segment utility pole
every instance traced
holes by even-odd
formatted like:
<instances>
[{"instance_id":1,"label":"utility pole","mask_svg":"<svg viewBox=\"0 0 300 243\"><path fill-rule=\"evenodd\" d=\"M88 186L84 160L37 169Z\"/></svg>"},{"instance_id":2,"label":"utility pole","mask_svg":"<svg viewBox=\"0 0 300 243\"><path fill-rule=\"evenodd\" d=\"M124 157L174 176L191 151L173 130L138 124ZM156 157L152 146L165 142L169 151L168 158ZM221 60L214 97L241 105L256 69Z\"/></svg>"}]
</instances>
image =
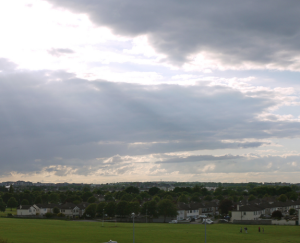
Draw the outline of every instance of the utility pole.
<instances>
[{"instance_id":1,"label":"utility pole","mask_svg":"<svg viewBox=\"0 0 300 243\"><path fill-rule=\"evenodd\" d=\"M135 236L134 225L134 221L135 213L132 213L133 223L133 243L135 243Z\"/></svg>"},{"instance_id":2,"label":"utility pole","mask_svg":"<svg viewBox=\"0 0 300 243\"><path fill-rule=\"evenodd\" d=\"M103 215L102 228L104 225L104 208L103 211Z\"/></svg>"}]
</instances>

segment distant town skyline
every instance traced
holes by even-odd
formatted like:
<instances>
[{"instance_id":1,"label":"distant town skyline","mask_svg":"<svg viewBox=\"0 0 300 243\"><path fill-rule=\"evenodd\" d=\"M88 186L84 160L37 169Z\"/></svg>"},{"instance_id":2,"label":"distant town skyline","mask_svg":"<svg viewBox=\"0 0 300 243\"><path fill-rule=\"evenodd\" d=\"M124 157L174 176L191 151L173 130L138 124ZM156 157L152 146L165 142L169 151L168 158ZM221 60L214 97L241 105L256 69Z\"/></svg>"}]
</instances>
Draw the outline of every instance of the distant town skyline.
<instances>
[{"instance_id":1,"label":"distant town skyline","mask_svg":"<svg viewBox=\"0 0 300 243\"><path fill-rule=\"evenodd\" d=\"M1 47L0 51L0 181L70 182L95 183L122 181L218 181L222 182L279 181L298 183L300 176L300 69L299 18L300 6L297 1L259 1L219 0L211 2L202 0L185 2L176 0L122 0L122 4L115 0L11 0L0 2Z\"/></svg>"}]
</instances>

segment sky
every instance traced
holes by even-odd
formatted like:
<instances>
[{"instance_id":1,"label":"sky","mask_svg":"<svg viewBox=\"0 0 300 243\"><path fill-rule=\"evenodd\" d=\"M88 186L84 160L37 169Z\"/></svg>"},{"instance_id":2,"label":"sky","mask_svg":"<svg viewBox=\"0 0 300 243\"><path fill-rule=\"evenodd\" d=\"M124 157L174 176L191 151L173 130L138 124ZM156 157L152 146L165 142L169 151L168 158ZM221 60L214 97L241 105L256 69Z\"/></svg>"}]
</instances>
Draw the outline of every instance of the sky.
<instances>
[{"instance_id":1,"label":"sky","mask_svg":"<svg viewBox=\"0 0 300 243\"><path fill-rule=\"evenodd\" d=\"M300 40L300 6L298 0L218 0L214 1L196 0L121 0L11 0L0 2L0 26L1 34L0 57L0 181L12 181L21 180L37 182L102 183L137 181L261 182L285 182L298 183L300 174Z\"/></svg>"}]
</instances>

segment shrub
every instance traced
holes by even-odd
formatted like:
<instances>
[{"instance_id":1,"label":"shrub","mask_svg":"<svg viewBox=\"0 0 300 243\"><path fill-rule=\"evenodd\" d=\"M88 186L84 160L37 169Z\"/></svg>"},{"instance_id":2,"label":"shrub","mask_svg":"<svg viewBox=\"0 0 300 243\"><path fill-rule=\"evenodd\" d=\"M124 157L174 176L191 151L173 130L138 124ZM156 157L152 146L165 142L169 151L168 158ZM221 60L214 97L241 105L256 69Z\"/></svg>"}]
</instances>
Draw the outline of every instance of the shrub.
<instances>
[{"instance_id":1,"label":"shrub","mask_svg":"<svg viewBox=\"0 0 300 243\"><path fill-rule=\"evenodd\" d=\"M61 213L58 213L57 216L60 217L65 217L65 214Z\"/></svg>"},{"instance_id":2,"label":"shrub","mask_svg":"<svg viewBox=\"0 0 300 243\"><path fill-rule=\"evenodd\" d=\"M281 211L277 210L278 211L274 211L272 214L272 217L275 218L281 219L282 217L283 216Z\"/></svg>"},{"instance_id":3,"label":"shrub","mask_svg":"<svg viewBox=\"0 0 300 243\"><path fill-rule=\"evenodd\" d=\"M12 217L13 216L10 212L9 214L8 212L7 217Z\"/></svg>"},{"instance_id":4,"label":"shrub","mask_svg":"<svg viewBox=\"0 0 300 243\"><path fill-rule=\"evenodd\" d=\"M46 219L47 218L49 218L53 217L53 214L48 212L48 213L45 214Z\"/></svg>"},{"instance_id":5,"label":"shrub","mask_svg":"<svg viewBox=\"0 0 300 243\"><path fill-rule=\"evenodd\" d=\"M53 213L55 214L59 214L60 213L60 209L56 207L53 208Z\"/></svg>"},{"instance_id":6,"label":"shrub","mask_svg":"<svg viewBox=\"0 0 300 243\"><path fill-rule=\"evenodd\" d=\"M296 212L296 210L292 208L289 210L289 215L294 215Z\"/></svg>"}]
</instances>

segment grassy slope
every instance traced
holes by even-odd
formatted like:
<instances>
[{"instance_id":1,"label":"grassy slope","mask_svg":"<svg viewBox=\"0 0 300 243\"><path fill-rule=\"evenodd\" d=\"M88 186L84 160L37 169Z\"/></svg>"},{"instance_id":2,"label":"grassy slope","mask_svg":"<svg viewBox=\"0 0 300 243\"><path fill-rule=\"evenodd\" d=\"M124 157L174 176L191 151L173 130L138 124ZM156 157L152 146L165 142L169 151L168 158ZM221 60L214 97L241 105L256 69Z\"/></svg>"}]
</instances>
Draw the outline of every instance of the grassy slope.
<instances>
[{"instance_id":1,"label":"grassy slope","mask_svg":"<svg viewBox=\"0 0 300 243\"><path fill-rule=\"evenodd\" d=\"M0 210L0 217L5 216L6 217L8 213L10 213L14 215L18 214L17 213L17 209L15 208L12 209L12 212L10 208L7 208L5 212L1 212Z\"/></svg>"},{"instance_id":2,"label":"grassy slope","mask_svg":"<svg viewBox=\"0 0 300 243\"><path fill-rule=\"evenodd\" d=\"M132 224L118 223L116 228L112 222L111 224L105 223L105 227L101 227L101 223L97 222L80 222L52 220L12 219L0 218L0 237L9 239L9 242L19 243L32 242L30 243L41 242L45 243L56 242L90 242L88 243L108 241L109 239L116 240L120 243L132 243ZM264 234L257 232L258 226L248 226L248 234L239 234L240 225L227 225L217 224L207 226L207 242L233 243L236 242L263 242L265 243L300 242L300 226L264 226L265 230ZM136 224L135 230L136 234L136 243L168 243L204 242L204 225L157 224Z\"/></svg>"}]
</instances>

